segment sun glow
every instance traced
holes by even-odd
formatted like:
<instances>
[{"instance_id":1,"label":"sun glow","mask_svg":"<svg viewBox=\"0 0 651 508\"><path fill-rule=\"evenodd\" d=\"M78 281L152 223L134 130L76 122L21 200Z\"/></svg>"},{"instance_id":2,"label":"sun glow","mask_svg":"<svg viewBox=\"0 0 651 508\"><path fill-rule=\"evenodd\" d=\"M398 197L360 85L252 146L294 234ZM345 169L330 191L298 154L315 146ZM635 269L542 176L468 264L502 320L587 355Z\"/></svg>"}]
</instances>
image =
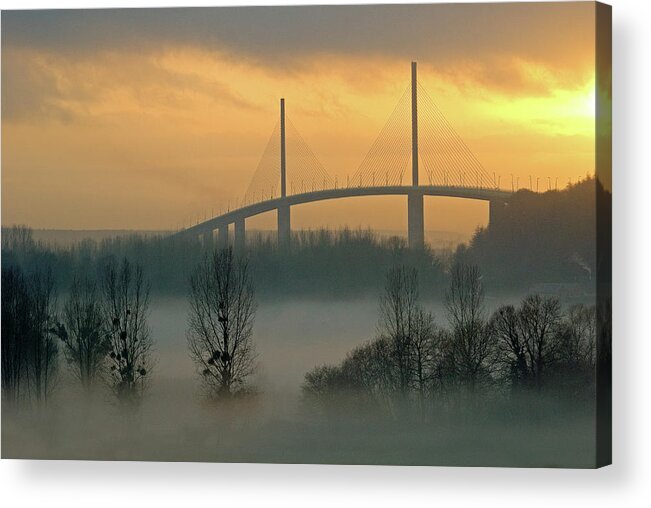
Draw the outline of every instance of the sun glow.
<instances>
[{"instance_id":1,"label":"sun glow","mask_svg":"<svg viewBox=\"0 0 651 508\"><path fill-rule=\"evenodd\" d=\"M241 198L277 123L279 99L285 97L287 117L331 176L342 183L355 172L410 83L410 58L418 59L418 81L487 171L503 182L528 180L529 175L563 180L594 172L595 84L591 45L595 39L588 30L572 52L539 45L537 36L527 52L519 45L502 44L498 37L490 52L465 43L436 52L427 44L418 52L363 50L348 51L329 44L295 51L286 48L277 60L268 61L240 54L230 46L171 39L165 44L143 44L137 52L112 44L98 51L65 51L39 45L3 44L2 62L3 78L3 223L28 223L34 227L172 229L226 206ZM306 212L305 226L347 221L350 209L333 202L319 211ZM398 230L404 226L402 218L387 206L372 205L373 227ZM459 213L459 230L474 231L477 214ZM420 116L421 136L433 131L432 118ZM441 213L428 227L445 229L451 223ZM411 134L409 114L400 118L406 139Z\"/></svg>"}]
</instances>

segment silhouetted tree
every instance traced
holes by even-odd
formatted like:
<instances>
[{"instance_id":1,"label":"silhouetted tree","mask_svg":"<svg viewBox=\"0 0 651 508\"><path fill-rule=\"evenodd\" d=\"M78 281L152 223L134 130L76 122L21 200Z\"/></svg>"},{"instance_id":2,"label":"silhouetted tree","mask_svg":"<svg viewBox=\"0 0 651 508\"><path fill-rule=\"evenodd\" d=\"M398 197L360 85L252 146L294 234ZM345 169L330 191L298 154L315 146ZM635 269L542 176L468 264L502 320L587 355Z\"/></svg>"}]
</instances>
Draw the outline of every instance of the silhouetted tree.
<instances>
[{"instance_id":1,"label":"silhouetted tree","mask_svg":"<svg viewBox=\"0 0 651 508\"><path fill-rule=\"evenodd\" d=\"M351 411L359 412L361 408L367 409L374 406L375 401L374 394L368 388L359 376L360 372L350 371L355 361L348 358L341 365L337 366L326 365L317 367L306 374L302 389L303 403L307 404L312 412L316 411L328 415L336 415L342 412L347 413Z\"/></svg>"},{"instance_id":2,"label":"silhouetted tree","mask_svg":"<svg viewBox=\"0 0 651 508\"><path fill-rule=\"evenodd\" d=\"M595 306L587 306L578 304L570 307L567 312L559 346L559 361L573 367L589 370L594 370L596 363L596 351L597 319Z\"/></svg>"},{"instance_id":3,"label":"silhouetted tree","mask_svg":"<svg viewBox=\"0 0 651 508\"><path fill-rule=\"evenodd\" d=\"M109 337L102 312L100 295L96 285L93 281L87 279L82 282L75 280L71 287L69 297L64 306L62 318L64 323L58 329L58 335L64 344L64 351L66 358L74 373L86 391L90 390L100 374L110 348Z\"/></svg>"},{"instance_id":4,"label":"silhouetted tree","mask_svg":"<svg viewBox=\"0 0 651 508\"><path fill-rule=\"evenodd\" d=\"M26 367L31 325L30 319L31 311L31 304L27 280L19 267L2 267L2 302L1 337L2 351L1 355L2 365L2 389L3 401L12 406L17 405L22 394L23 385L26 381Z\"/></svg>"},{"instance_id":5,"label":"silhouetted tree","mask_svg":"<svg viewBox=\"0 0 651 508\"><path fill-rule=\"evenodd\" d=\"M50 268L43 271L37 271L30 275L28 286L31 303L29 343L27 354L27 371L30 390L37 403L45 402L52 390L56 379L58 348L55 334L58 324L56 317L56 297L53 277Z\"/></svg>"},{"instance_id":6,"label":"silhouetted tree","mask_svg":"<svg viewBox=\"0 0 651 508\"><path fill-rule=\"evenodd\" d=\"M102 313L108 337L109 353L109 379L110 385L118 401L126 407L133 406L140 402L149 378L152 365L152 340L147 321L149 309L149 285L145 282L142 268L138 265L134 266L125 258L119 265L112 260L105 266L102 283Z\"/></svg>"},{"instance_id":7,"label":"silhouetted tree","mask_svg":"<svg viewBox=\"0 0 651 508\"><path fill-rule=\"evenodd\" d=\"M357 403L363 403L366 407L373 406L381 407L389 412L394 412L395 396L399 389L399 373L395 361L395 346L389 337L380 337L356 348L347 355L341 366L341 371L347 387L347 394L355 394L357 398Z\"/></svg>"},{"instance_id":8,"label":"silhouetted tree","mask_svg":"<svg viewBox=\"0 0 651 508\"><path fill-rule=\"evenodd\" d=\"M436 328L432 314L428 313L421 309L418 309L415 316L413 331L413 337L411 343L411 356L410 367L412 372L411 377L414 388L418 396L421 412L424 408L424 402L427 395L433 389L433 385L436 378L438 361L440 361L440 349L442 336Z\"/></svg>"},{"instance_id":9,"label":"silhouetted tree","mask_svg":"<svg viewBox=\"0 0 651 508\"><path fill-rule=\"evenodd\" d=\"M446 307L451 330L450 342L447 346L447 365L450 373L453 377L474 392L479 380L487 374L488 368L488 360L493 352L494 344L494 338L486 328L484 317L484 292L479 268L475 265L456 262L451 269L450 284L446 299Z\"/></svg>"},{"instance_id":10,"label":"silhouetted tree","mask_svg":"<svg viewBox=\"0 0 651 508\"><path fill-rule=\"evenodd\" d=\"M496 368L501 371L503 377L509 380L513 388L524 385L529 381L529 374L524 339L520 330L519 311L512 305L505 305L496 310L489 321L488 332L494 336L496 343Z\"/></svg>"},{"instance_id":11,"label":"silhouetted tree","mask_svg":"<svg viewBox=\"0 0 651 508\"><path fill-rule=\"evenodd\" d=\"M304 396L311 400L319 400L327 407L334 399L342 403L353 399L357 405L375 409L381 408L394 416L409 410L412 397L417 400L421 415L425 405L425 399L432 394L439 378L440 347L444 333L436 328L432 315L422 309L418 301L418 282L416 269L399 266L388 270L384 291L380 299L380 313L377 338L352 350L339 367L323 366L307 373L303 390Z\"/></svg>"},{"instance_id":12,"label":"silhouetted tree","mask_svg":"<svg viewBox=\"0 0 651 508\"><path fill-rule=\"evenodd\" d=\"M412 346L417 318L420 314L420 309L418 305L418 288L417 273L416 269L401 266L390 269L387 274L384 292L380 301L380 310L379 333L388 340L390 355L395 371L395 389L405 396L410 386L411 378L411 364Z\"/></svg>"},{"instance_id":13,"label":"silhouetted tree","mask_svg":"<svg viewBox=\"0 0 651 508\"><path fill-rule=\"evenodd\" d=\"M560 377L566 389L576 393L585 389L594 387L596 379L597 353L596 343L597 339L597 315L595 306L587 306L578 304L569 308L557 334L557 346L555 372L556 376Z\"/></svg>"},{"instance_id":14,"label":"silhouetted tree","mask_svg":"<svg viewBox=\"0 0 651 508\"><path fill-rule=\"evenodd\" d=\"M31 228L21 225L16 225L2 228L1 243L3 251L14 251L22 254L35 249L36 244L33 238L33 232Z\"/></svg>"},{"instance_id":15,"label":"silhouetted tree","mask_svg":"<svg viewBox=\"0 0 651 508\"><path fill-rule=\"evenodd\" d=\"M58 349L54 335L58 326L56 319L56 297L52 275L49 269L25 275L19 267L3 268L2 275L2 377L3 397L10 404L15 405L22 399L30 397L39 404L45 401L54 387L56 376Z\"/></svg>"},{"instance_id":16,"label":"silhouetted tree","mask_svg":"<svg viewBox=\"0 0 651 508\"><path fill-rule=\"evenodd\" d=\"M556 360L558 349L558 339L562 317L561 307L558 299L535 294L525 298L519 312L519 329L525 349L529 376L532 382L538 389L542 387L547 368L553 365Z\"/></svg>"},{"instance_id":17,"label":"silhouetted tree","mask_svg":"<svg viewBox=\"0 0 651 508\"><path fill-rule=\"evenodd\" d=\"M253 373L255 358L254 347L252 339L253 325L256 308L253 285L246 260L234 256L231 248L213 251L198 265L190 279L190 312L188 320L189 328L187 335L190 354L198 368L209 396L214 397L228 397L245 389L247 378Z\"/></svg>"}]
</instances>

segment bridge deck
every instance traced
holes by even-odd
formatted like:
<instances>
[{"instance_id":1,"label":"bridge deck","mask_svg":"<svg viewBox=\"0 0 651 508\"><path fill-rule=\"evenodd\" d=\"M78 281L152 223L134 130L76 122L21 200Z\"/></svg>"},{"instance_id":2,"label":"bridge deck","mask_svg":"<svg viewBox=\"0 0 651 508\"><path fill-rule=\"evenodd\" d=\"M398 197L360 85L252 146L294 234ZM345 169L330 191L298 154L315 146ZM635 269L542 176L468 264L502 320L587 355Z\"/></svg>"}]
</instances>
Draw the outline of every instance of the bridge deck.
<instances>
[{"instance_id":1,"label":"bridge deck","mask_svg":"<svg viewBox=\"0 0 651 508\"><path fill-rule=\"evenodd\" d=\"M178 232L176 236L197 235L209 232L247 218L283 207L325 200L351 197L372 196L420 194L428 196L441 196L483 200L487 201L503 199L508 199L513 193L495 189L447 186L421 186L389 186L367 187L349 187L321 190L291 195L283 198L276 198L248 205L207 220Z\"/></svg>"}]
</instances>

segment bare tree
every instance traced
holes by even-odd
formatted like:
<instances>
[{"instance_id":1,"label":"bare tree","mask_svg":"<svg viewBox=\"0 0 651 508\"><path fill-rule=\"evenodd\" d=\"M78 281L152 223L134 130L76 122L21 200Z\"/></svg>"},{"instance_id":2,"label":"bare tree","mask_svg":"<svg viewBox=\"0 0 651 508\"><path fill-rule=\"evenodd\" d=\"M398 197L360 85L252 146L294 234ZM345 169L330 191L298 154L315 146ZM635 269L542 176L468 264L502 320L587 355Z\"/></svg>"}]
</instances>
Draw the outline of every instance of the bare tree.
<instances>
[{"instance_id":1,"label":"bare tree","mask_svg":"<svg viewBox=\"0 0 651 508\"><path fill-rule=\"evenodd\" d=\"M118 402L127 407L136 405L141 400L149 378L152 365L152 340L147 321L149 308L149 285L145 282L142 267L133 265L125 258L119 265L113 261L109 262L104 269L102 285L103 300L102 305L102 313L108 337L109 353L109 382Z\"/></svg>"},{"instance_id":2,"label":"bare tree","mask_svg":"<svg viewBox=\"0 0 651 508\"><path fill-rule=\"evenodd\" d=\"M64 306L62 319L63 323L59 328L57 333L63 342L65 355L75 375L79 380L86 391L90 391L100 374L110 348L109 339L103 317L100 297L96 284L88 279L82 282L75 280L72 284L69 297Z\"/></svg>"},{"instance_id":3,"label":"bare tree","mask_svg":"<svg viewBox=\"0 0 651 508\"><path fill-rule=\"evenodd\" d=\"M441 335L435 326L434 319L431 313L418 309L415 316L413 336L411 347L411 366L412 374L411 376L415 391L418 395L421 412L424 408L424 402L426 397L431 391L433 387L433 382L436 377L437 365L440 360L440 347Z\"/></svg>"},{"instance_id":4,"label":"bare tree","mask_svg":"<svg viewBox=\"0 0 651 508\"><path fill-rule=\"evenodd\" d=\"M53 277L50 268L43 271L36 271L29 277L30 311L30 333L27 357L27 371L30 389L31 393L38 404L46 401L54 386L56 378L58 351L58 347L55 334L58 323L56 319L56 297Z\"/></svg>"},{"instance_id":5,"label":"bare tree","mask_svg":"<svg viewBox=\"0 0 651 508\"><path fill-rule=\"evenodd\" d=\"M551 297L545 297L537 294L528 296L523 302L519 314L519 330L524 344L530 378L535 386L540 389L543 383L547 368L555 362L558 346L557 336L562 318L561 306L558 299Z\"/></svg>"},{"instance_id":6,"label":"bare tree","mask_svg":"<svg viewBox=\"0 0 651 508\"><path fill-rule=\"evenodd\" d=\"M526 384L530 376L530 372L528 367L524 340L520 330L519 321L519 311L512 305L504 305L494 312L488 324L488 331L494 336L496 344L496 367L501 370L503 377L509 379L513 388Z\"/></svg>"},{"instance_id":7,"label":"bare tree","mask_svg":"<svg viewBox=\"0 0 651 508\"><path fill-rule=\"evenodd\" d=\"M198 265L190 279L190 312L188 320L189 328L187 335L190 354L200 372L209 397L228 397L245 389L247 378L253 373L255 358L254 346L252 340L254 319L256 308L253 285L246 260L234 256L231 248L213 251Z\"/></svg>"},{"instance_id":8,"label":"bare tree","mask_svg":"<svg viewBox=\"0 0 651 508\"><path fill-rule=\"evenodd\" d=\"M589 371L594 371L596 364L597 315L595 306L587 306L578 304L570 307L567 312L564 329L561 334L559 348L559 360L564 364Z\"/></svg>"},{"instance_id":9,"label":"bare tree","mask_svg":"<svg viewBox=\"0 0 651 508\"><path fill-rule=\"evenodd\" d=\"M557 343L557 349L555 357L554 373L557 377L565 391L576 396L581 393L588 393L585 388L595 388L597 371L597 317L596 306L572 305L568 310L555 339Z\"/></svg>"},{"instance_id":10,"label":"bare tree","mask_svg":"<svg viewBox=\"0 0 651 508\"><path fill-rule=\"evenodd\" d=\"M30 397L38 404L45 402L55 386L58 352L55 334L58 324L56 320L56 298L53 279L49 269L25 275L20 268L14 267L2 270L2 381L3 399L13 406Z\"/></svg>"},{"instance_id":11,"label":"bare tree","mask_svg":"<svg viewBox=\"0 0 651 508\"><path fill-rule=\"evenodd\" d=\"M380 301L380 312L379 335L388 339L395 371L396 389L404 395L408 392L411 381L411 366L412 342L415 330L417 317L419 314L417 273L416 269L401 266L390 269L387 274L384 292Z\"/></svg>"},{"instance_id":12,"label":"bare tree","mask_svg":"<svg viewBox=\"0 0 651 508\"><path fill-rule=\"evenodd\" d=\"M12 406L16 406L22 394L21 389L23 384L26 380L26 367L28 343L30 332L30 308L31 304L29 296L28 285L22 270L16 267L3 268L2 267L2 299L1 339L2 349L1 355L2 389L3 401Z\"/></svg>"},{"instance_id":13,"label":"bare tree","mask_svg":"<svg viewBox=\"0 0 651 508\"><path fill-rule=\"evenodd\" d=\"M487 371L487 361L493 352L494 338L486 329L484 317L484 292L479 268L475 265L456 263L452 266L450 286L446 298L446 305L451 331L451 342L448 348L448 366L459 381L474 391L479 380Z\"/></svg>"},{"instance_id":14,"label":"bare tree","mask_svg":"<svg viewBox=\"0 0 651 508\"><path fill-rule=\"evenodd\" d=\"M13 251L22 254L30 251L35 248L36 244L33 238L33 232L31 228L21 225L15 225L8 227L2 227L1 244L2 251Z\"/></svg>"}]
</instances>

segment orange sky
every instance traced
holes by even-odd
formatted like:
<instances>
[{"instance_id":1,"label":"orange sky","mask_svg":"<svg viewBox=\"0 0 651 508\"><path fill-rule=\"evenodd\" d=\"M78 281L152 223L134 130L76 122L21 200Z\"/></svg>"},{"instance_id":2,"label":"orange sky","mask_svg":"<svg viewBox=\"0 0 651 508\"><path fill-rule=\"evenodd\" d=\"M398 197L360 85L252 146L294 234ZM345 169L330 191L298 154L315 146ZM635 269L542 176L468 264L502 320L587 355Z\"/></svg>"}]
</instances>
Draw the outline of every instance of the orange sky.
<instances>
[{"instance_id":1,"label":"orange sky","mask_svg":"<svg viewBox=\"0 0 651 508\"><path fill-rule=\"evenodd\" d=\"M37 228L104 229L172 229L185 225L241 199L277 120L278 97L286 97L288 116L330 174L342 181L356 170L408 83L410 60L419 61L419 80L489 173L499 174L502 186L509 188L512 174L527 186L530 174L546 190L549 177L563 187L571 179L594 173L594 4L576 3L379 7L284 8L2 12L2 224L24 223ZM298 206L292 216L294 227L360 225L383 229L405 229L406 200L395 198L362 198ZM468 232L486 221L486 206L480 202L429 197L426 206L426 229ZM270 214L250 221L251 227L273 227L276 218Z\"/></svg>"}]
</instances>

